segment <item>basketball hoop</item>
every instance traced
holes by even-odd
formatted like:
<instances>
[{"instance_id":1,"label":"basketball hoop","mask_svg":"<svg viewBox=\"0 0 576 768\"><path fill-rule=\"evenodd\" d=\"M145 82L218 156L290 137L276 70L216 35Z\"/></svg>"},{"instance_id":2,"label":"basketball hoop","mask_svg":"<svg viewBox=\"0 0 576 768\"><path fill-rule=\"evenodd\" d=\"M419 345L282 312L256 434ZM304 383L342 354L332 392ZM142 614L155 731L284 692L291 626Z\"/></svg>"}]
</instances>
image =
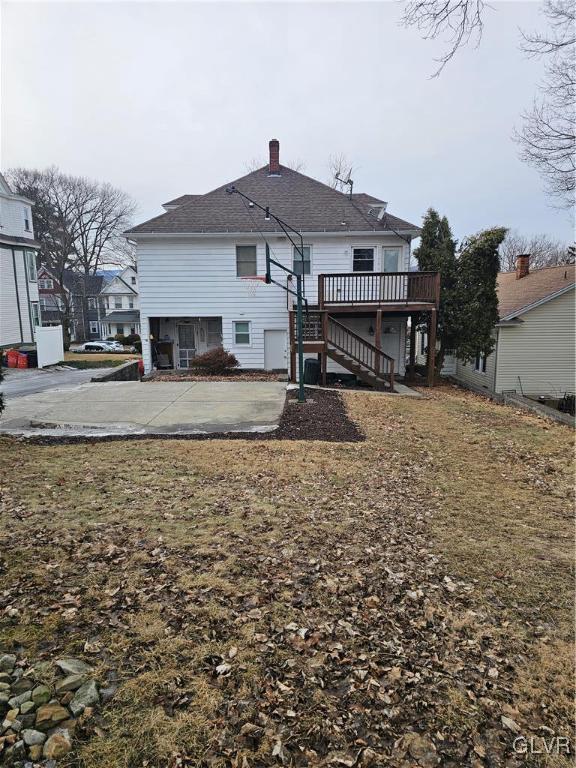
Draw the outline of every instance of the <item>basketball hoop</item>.
<instances>
[{"instance_id":1,"label":"basketball hoop","mask_svg":"<svg viewBox=\"0 0 576 768\"><path fill-rule=\"evenodd\" d=\"M262 283L266 283L266 276L251 276L249 277L242 277L241 280L243 280L245 285L245 289L249 296L255 297L258 288Z\"/></svg>"}]
</instances>

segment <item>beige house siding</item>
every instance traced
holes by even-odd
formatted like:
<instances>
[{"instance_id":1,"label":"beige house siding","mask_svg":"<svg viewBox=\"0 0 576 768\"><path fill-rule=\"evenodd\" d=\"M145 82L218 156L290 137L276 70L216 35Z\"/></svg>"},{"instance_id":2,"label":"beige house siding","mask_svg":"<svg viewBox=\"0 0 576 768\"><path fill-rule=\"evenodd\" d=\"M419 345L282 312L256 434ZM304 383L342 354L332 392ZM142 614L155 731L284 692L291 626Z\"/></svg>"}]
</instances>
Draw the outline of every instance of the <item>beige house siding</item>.
<instances>
[{"instance_id":1,"label":"beige house siding","mask_svg":"<svg viewBox=\"0 0 576 768\"><path fill-rule=\"evenodd\" d=\"M499 334L496 392L514 390L528 394L562 394L567 390L574 391L576 370L575 294L573 289L558 297L544 303L520 316L521 323L514 326L500 327Z\"/></svg>"},{"instance_id":2,"label":"beige house siding","mask_svg":"<svg viewBox=\"0 0 576 768\"><path fill-rule=\"evenodd\" d=\"M499 355L499 351L495 346L495 350L490 354L486 360L486 372L475 371L475 360L465 363L460 360L456 360L456 368L455 377L460 380L465 384L475 388L494 391L495 383L496 360Z\"/></svg>"}]
</instances>

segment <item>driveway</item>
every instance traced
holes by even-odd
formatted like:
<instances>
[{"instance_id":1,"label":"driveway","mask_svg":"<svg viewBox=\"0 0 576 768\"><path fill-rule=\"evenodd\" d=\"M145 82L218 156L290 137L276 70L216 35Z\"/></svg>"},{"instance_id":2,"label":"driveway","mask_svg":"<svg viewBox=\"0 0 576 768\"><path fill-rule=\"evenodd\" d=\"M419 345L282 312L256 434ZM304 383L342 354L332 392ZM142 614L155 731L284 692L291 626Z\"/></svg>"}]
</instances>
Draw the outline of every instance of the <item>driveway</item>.
<instances>
[{"instance_id":1,"label":"driveway","mask_svg":"<svg viewBox=\"0 0 576 768\"><path fill-rule=\"evenodd\" d=\"M0 419L0 432L26 434L108 434L176 433L251 431L271 431L277 427L285 402L286 384L273 382L109 382L97 384L84 384L72 388L51 390L7 400L7 406Z\"/></svg>"},{"instance_id":2,"label":"driveway","mask_svg":"<svg viewBox=\"0 0 576 768\"><path fill-rule=\"evenodd\" d=\"M85 369L52 368L48 369L3 369L5 378L0 385L0 390L4 393L6 402L11 399L58 388L58 389L76 387L80 384L90 381L93 376L110 371L112 369Z\"/></svg>"}]
</instances>

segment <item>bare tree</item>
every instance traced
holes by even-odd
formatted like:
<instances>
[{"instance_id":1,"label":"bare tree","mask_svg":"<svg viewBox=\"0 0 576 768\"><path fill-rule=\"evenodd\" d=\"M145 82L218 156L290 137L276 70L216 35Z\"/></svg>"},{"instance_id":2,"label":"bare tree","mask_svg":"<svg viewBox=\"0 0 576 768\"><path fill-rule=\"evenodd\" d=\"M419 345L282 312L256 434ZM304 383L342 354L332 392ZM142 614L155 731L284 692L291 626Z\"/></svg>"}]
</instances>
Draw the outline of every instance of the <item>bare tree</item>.
<instances>
[{"instance_id":1,"label":"bare tree","mask_svg":"<svg viewBox=\"0 0 576 768\"><path fill-rule=\"evenodd\" d=\"M244 166L247 172L253 172L268 165L267 161L258 157L253 157L253 158L245 162ZM297 172L301 172L305 170L305 162L298 158L281 164Z\"/></svg>"},{"instance_id":2,"label":"bare tree","mask_svg":"<svg viewBox=\"0 0 576 768\"><path fill-rule=\"evenodd\" d=\"M544 0L543 11L548 26L544 33L522 33L522 50L531 56L546 56L546 76L530 110L523 115L525 125L514 134L521 147L521 159L536 168L544 180L546 191L564 207L573 206L575 187L576 77L575 72L576 14L574 0ZM446 52L439 60L438 75L459 49L473 40L478 46L482 36L484 10L491 8L482 0L408 0L402 21L405 26L415 26L427 40L446 35L448 46Z\"/></svg>"},{"instance_id":3,"label":"bare tree","mask_svg":"<svg viewBox=\"0 0 576 768\"><path fill-rule=\"evenodd\" d=\"M523 160L538 170L551 197L557 200L559 207L571 208L574 202L576 170L576 7L572 0L545 0L543 12L548 22L546 33L523 33L522 48L529 56L546 57L544 80L530 110L523 115L525 125L514 135L521 148L520 156Z\"/></svg>"},{"instance_id":4,"label":"bare tree","mask_svg":"<svg viewBox=\"0 0 576 768\"><path fill-rule=\"evenodd\" d=\"M530 267L535 269L550 266L573 263L573 253L568 245L559 240L554 239L545 234L540 234L529 237L516 231L509 231L499 249L502 271L508 272L515 269L517 256L523 254L530 254Z\"/></svg>"},{"instance_id":5,"label":"bare tree","mask_svg":"<svg viewBox=\"0 0 576 768\"><path fill-rule=\"evenodd\" d=\"M404 11L402 22L406 26L413 26L420 32L424 39L435 39L441 36L445 36L447 47L445 53L437 60L439 65L433 76L438 76L459 49L472 41L477 47L481 40L483 29L483 14L485 7L483 0L409 0Z\"/></svg>"},{"instance_id":6,"label":"bare tree","mask_svg":"<svg viewBox=\"0 0 576 768\"><path fill-rule=\"evenodd\" d=\"M34 217L36 236L40 243L40 261L54 276L60 288L65 341L69 342L71 317L74 311L72 294L65 290L65 272L70 269L83 274L85 278L96 273L99 268L120 249L125 248L122 233L129 223L135 209L134 204L126 194L112 186L65 174L53 167L43 171L18 168L7 173L15 189L35 202ZM80 297L82 308L82 327L87 327L88 301L86 279L78 282L84 295Z\"/></svg>"},{"instance_id":7,"label":"bare tree","mask_svg":"<svg viewBox=\"0 0 576 768\"><path fill-rule=\"evenodd\" d=\"M345 180L349 179L354 171L354 167L351 161L342 153L330 155L328 160L329 176L328 184L333 188L339 191L343 191L347 189L347 185L345 184Z\"/></svg>"}]
</instances>

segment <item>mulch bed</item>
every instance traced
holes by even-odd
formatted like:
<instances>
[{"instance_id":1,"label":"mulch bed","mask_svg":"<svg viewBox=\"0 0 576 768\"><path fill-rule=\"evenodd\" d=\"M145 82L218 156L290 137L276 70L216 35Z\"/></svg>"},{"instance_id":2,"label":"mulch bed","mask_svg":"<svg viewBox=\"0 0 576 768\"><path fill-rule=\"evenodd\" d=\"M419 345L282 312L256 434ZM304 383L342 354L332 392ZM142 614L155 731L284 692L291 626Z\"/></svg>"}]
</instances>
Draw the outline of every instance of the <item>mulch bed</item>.
<instances>
[{"instance_id":1,"label":"mulch bed","mask_svg":"<svg viewBox=\"0 0 576 768\"><path fill-rule=\"evenodd\" d=\"M344 403L339 393L329 391L306 389L306 403L300 405L297 401L297 390L290 390L287 394L286 403L277 429L270 432L240 432L189 434L180 433L108 435L35 436L24 439L28 442L41 445L111 442L116 441L161 439L194 440L255 440L264 441L287 440L317 440L331 442L360 442L365 440L364 434L349 417Z\"/></svg>"}]
</instances>

